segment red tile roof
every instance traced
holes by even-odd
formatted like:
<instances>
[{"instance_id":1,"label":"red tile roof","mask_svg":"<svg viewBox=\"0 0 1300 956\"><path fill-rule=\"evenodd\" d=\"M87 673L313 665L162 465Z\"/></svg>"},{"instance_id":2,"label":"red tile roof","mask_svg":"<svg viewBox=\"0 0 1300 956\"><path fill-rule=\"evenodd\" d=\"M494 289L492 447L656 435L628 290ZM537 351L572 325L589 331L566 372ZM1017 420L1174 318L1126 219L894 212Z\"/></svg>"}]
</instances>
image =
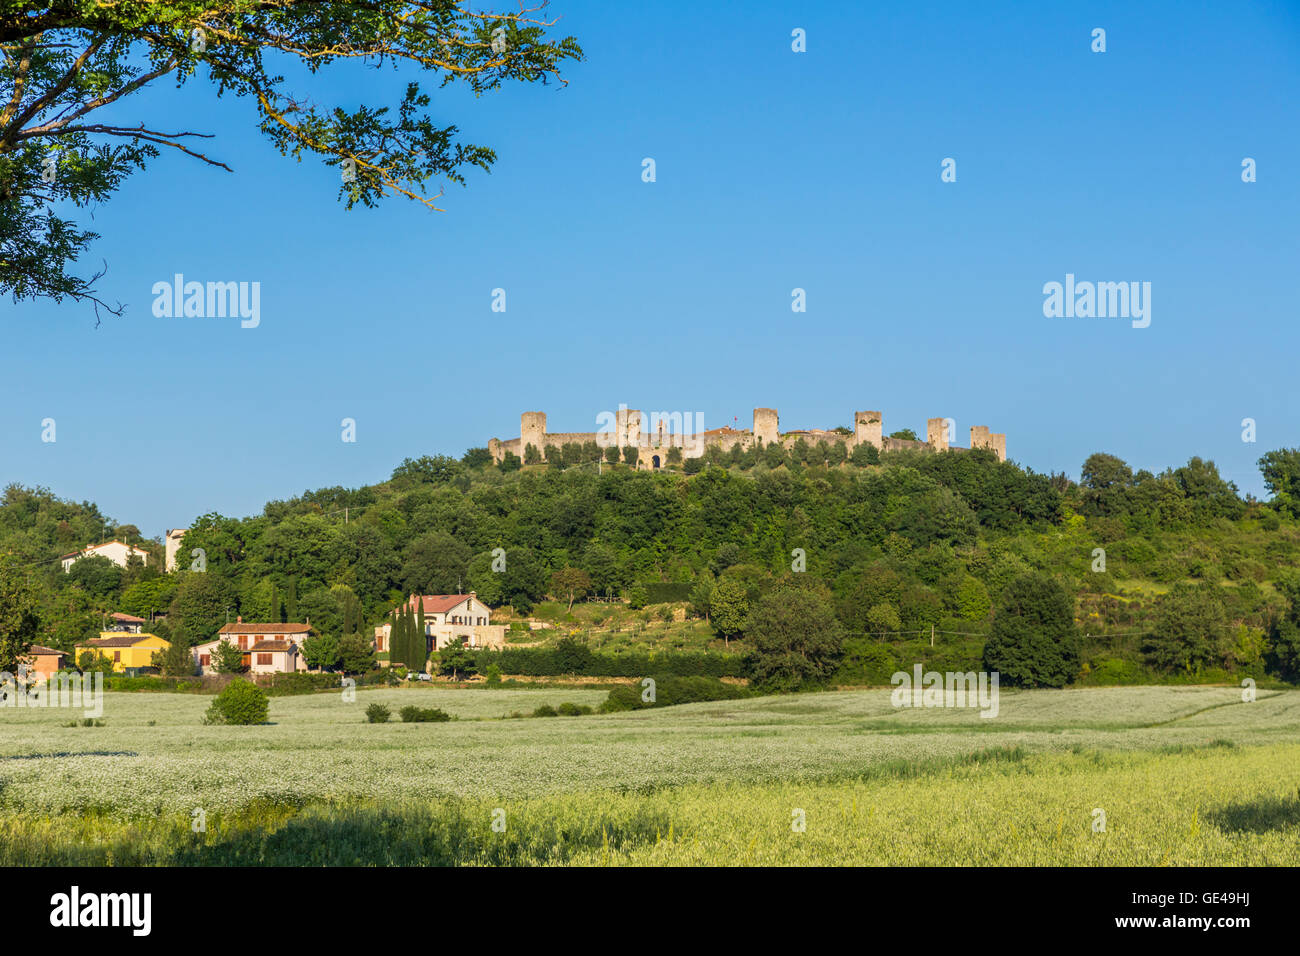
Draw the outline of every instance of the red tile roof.
<instances>
[{"instance_id":1,"label":"red tile roof","mask_svg":"<svg viewBox=\"0 0 1300 956\"><path fill-rule=\"evenodd\" d=\"M219 630L219 634L239 634L243 635L258 634L296 634L310 631L309 625L297 623L237 623L223 625Z\"/></svg>"},{"instance_id":2,"label":"red tile roof","mask_svg":"<svg viewBox=\"0 0 1300 956\"><path fill-rule=\"evenodd\" d=\"M78 643L76 647L127 647L156 636L151 634L130 634L119 637L105 638L94 638Z\"/></svg>"},{"instance_id":3,"label":"red tile roof","mask_svg":"<svg viewBox=\"0 0 1300 956\"><path fill-rule=\"evenodd\" d=\"M145 619L129 615L119 612L114 612L111 616L114 620L126 623L146 623Z\"/></svg>"},{"instance_id":4,"label":"red tile roof","mask_svg":"<svg viewBox=\"0 0 1300 956\"><path fill-rule=\"evenodd\" d=\"M41 645L33 644L29 650L28 655L33 656L64 656L64 652Z\"/></svg>"},{"instance_id":5,"label":"red tile roof","mask_svg":"<svg viewBox=\"0 0 1300 956\"><path fill-rule=\"evenodd\" d=\"M248 653L259 652L284 652L292 650L294 646L291 642L280 640L273 640L271 641L259 641L254 646L249 649Z\"/></svg>"},{"instance_id":6,"label":"red tile roof","mask_svg":"<svg viewBox=\"0 0 1300 956\"><path fill-rule=\"evenodd\" d=\"M418 596L418 600L422 602L425 614L445 613L474 595L468 594L457 594L455 595L428 595ZM417 596L412 596L406 601L406 606L418 609Z\"/></svg>"}]
</instances>

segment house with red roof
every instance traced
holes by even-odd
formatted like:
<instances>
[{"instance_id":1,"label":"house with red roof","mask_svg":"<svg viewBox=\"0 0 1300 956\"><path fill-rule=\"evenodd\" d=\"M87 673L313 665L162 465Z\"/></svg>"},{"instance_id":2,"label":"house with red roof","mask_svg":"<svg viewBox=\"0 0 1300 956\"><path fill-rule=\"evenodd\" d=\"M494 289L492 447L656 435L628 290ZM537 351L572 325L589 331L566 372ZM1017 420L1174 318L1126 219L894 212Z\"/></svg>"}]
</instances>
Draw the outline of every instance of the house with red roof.
<instances>
[{"instance_id":1,"label":"house with red roof","mask_svg":"<svg viewBox=\"0 0 1300 956\"><path fill-rule=\"evenodd\" d=\"M309 669L300 646L312 632L310 623L244 623L239 616L234 624L226 624L219 630L218 639L193 647L196 666L203 675L215 673L212 661L213 650L220 641L232 644L242 652L244 664L252 674L301 672Z\"/></svg>"},{"instance_id":2,"label":"house with red roof","mask_svg":"<svg viewBox=\"0 0 1300 956\"><path fill-rule=\"evenodd\" d=\"M47 679L62 668L65 656L64 652L38 644L32 644L27 653L20 658L20 662L27 665L29 678L36 679Z\"/></svg>"},{"instance_id":3,"label":"house with red roof","mask_svg":"<svg viewBox=\"0 0 1300 956\"><path fill-rule=\"evenodd\" d=\"M389 613L392 617L404 608L424 612L426 638L430 651L440 650L455 641L473 648L489 648L500 649L505 643L505 626L490 624L491 612L487 605L478 600L475 591L468 594L440 595L411 595L405 603ZM392 623L386 623L375 627L375 650L381 653L389 651Z\"/></svg>"}]
</instances>

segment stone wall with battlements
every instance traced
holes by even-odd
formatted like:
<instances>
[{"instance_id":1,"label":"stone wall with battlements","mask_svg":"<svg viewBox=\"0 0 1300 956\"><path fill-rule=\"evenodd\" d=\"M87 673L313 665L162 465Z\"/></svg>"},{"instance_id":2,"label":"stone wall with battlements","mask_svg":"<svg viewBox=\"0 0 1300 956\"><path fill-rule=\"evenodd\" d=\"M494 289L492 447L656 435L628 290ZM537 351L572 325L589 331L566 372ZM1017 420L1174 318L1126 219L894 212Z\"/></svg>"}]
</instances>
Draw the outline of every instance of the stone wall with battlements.
<instances>
[{"instance_id":1,"label":"stone wall with battlements","mask_svg":"<svg viewBox=\"0 0 1300 956\"><path fill-rule=\"evenodd\" d=\"M630 444L639 450L637 469L652 470L666 466L666 456L656 452L680 447L683 459L702 457L710 446L728 452L737 445L743 450L774 443L790 448L800 439L814 446L818 441L843 442L850 453L859 444L869 443L884 451L925 448L934 451L967 451L949 443L947 418L939 417L927 419L925 441L887 438L881 411L855 411L851 436L833 430L811 429L780 433L778 410L770 408L754 408L751 430L725 427L697 432L691 429L691 414L651 413L621 407L613 416L613 427L591 432L548 432L545 412L525 412L520 417L520 437L506 440L491 438L487 447L494 461L500 463L509 452L524 460L529 443L544 457L546 447L594 442L603 449L614 443L621 448ZM994 451L999 460L1006 460L1006 433L991 433L986 425L972 427L970 449L983 448Z\"/></svg>"}]
</instances>

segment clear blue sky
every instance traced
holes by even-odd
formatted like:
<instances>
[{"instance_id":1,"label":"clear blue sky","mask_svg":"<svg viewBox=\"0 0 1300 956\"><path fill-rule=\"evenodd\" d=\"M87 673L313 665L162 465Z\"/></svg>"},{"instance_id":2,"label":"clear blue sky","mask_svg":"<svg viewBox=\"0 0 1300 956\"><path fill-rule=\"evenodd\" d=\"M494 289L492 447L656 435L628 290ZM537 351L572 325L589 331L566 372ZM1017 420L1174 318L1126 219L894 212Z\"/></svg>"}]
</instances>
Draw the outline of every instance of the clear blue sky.
<instances>
[{"instance_id":1,"label":"clear blue sky","mask_svg":"<svg viewBox=\"0 0 1300 956\"><path fill-rule=\"evenodd\" d=\"M94 213L105 296L129 307L96 330L89 310L73 305L0 305L0 481L47 486L154 535L209 511L242 516L309 488L381 481L404 456L451 453L518 435L521 410L546 410L552 431L594 430L596 413L618 407L703 412L706 427L749 421L753 406L778 407L783 429L849 424L854 409L882 409L888 431L951 415L963 445L973 423L1006 432L1009 457L1037 470L1077 474L1086 455L1104 449L1152 471L1208 456L1247 493L1265 494L1254 462L1267 449L1300 444L1295 375L1300 247L1300 4L1152 3L639 3L552 0L551 11L584 46L588 60L567 69L568 87L515 86L476 101L462 90L434 90L433 115L500 154L493 172L449 188L442 214L396 198L380 209L345 212L335 199L338 169L280 158L257 133L249 102L212 99L205 84L151 91L115 115L218 134L208 147L234 174L168 154ZM150 287L178 272L194 279L261 282L262 326L245 331L235 319L155 319ZM1069 273L1088 280L1152 282L1152 325L1134 330L1125 319L1044 319L1042 286ZM293 86L323 104L397 100L403 74L346 69ZM807 314L790 312L793 287L807 289ZM1242 157L1258 161L1258 183L1241 182ZM957 183L940 183L943 158L957 159ZM507 289L507 313L489 311L493 288ZM1090 52L1092 28L1107 30L1107 53ZM57 420L57 443L41 443L41 419ZM642 157L657 160L657 183L641 182ZM342 418L357 420L357 443L340 441ZM1244 417L1258 421L1258 443L1240 440ZM793 28L807 30L807 53L790 51Z\"/></svg>"}]
</instances>

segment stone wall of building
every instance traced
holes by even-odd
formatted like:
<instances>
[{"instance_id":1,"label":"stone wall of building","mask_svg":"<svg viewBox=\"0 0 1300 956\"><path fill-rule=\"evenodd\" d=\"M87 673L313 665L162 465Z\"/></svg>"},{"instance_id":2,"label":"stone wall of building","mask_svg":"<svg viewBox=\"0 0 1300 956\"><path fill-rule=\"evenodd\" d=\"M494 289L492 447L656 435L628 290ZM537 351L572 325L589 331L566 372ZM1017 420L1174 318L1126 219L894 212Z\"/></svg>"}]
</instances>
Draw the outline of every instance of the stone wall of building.
<instances>
[{"instance_id":1,"label":"stone wall of building","mask_svg":"<svg viewBox=\"0 0 1300 956\"><path fill-rule=\"evenodd\" d=\"M832 430L812 429L780 434L778 410L769 408L754 408L752 431L725 427L696 433L670 431L664 416L668 414L673 424L689 425L689 417L668 413L652 413L654 432L642 431L643 415L641 411L621 407L616 414L613 431L547 433L545 412L526 412L521 415L521 434L519 438L504 440L493 438L487 444L494 461L501 462L508 452L525 459L527 445L532 444L544 455L546 447L594 442L603 449L616 441L620 448L630 445L639 448L638 468L651 470L666 465L666 456L657 453L675 447L681 448L683 458L701 457L712 446L726 453L738 445L743 450L778 443L788 449L801 439L812 446L820 441L845 443L849 452L858 445L869 442L881 450L928 449L934 451L966 451L948 443L947 418L929 418L927 422L925 441L887 438L884 434L883 414L878 411L859 411L854 413L853 435L849 436ZM1005 461L1005 433L990 433L988 426L973 426L971 430L971 448L989 448Z\"/></svg>"}]
</instances>

